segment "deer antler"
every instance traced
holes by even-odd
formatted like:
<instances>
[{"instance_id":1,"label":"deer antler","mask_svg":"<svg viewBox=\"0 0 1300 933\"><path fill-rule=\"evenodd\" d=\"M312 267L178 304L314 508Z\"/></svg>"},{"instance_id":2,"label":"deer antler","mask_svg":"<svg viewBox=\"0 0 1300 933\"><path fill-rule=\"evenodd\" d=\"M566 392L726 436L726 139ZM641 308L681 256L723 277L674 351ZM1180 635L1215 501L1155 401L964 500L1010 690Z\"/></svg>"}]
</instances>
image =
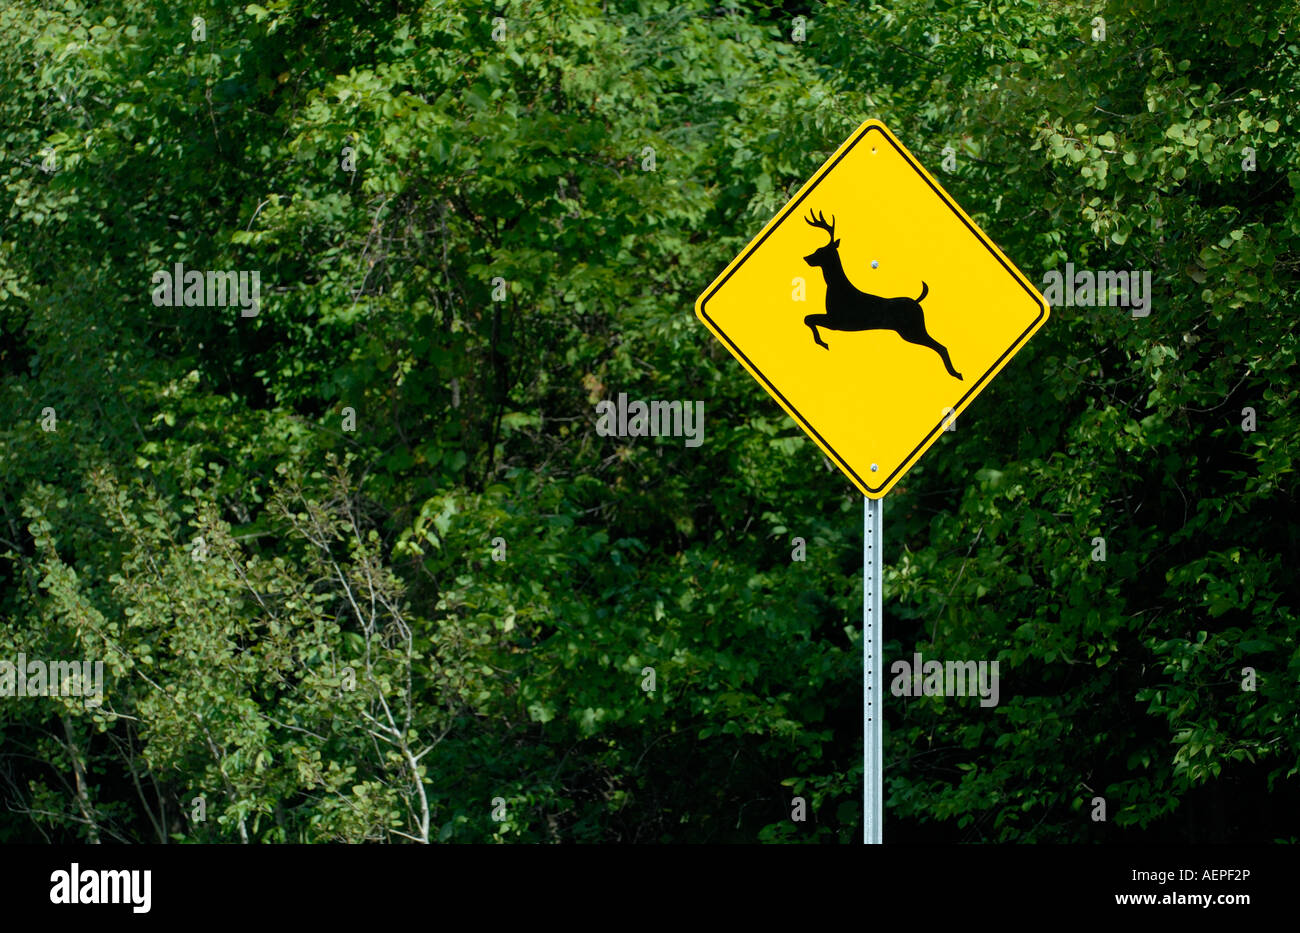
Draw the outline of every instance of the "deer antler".
<instances>
[{"instance_id":1,"label":"deer antler","mask_svg":"<svg viewBox=\"0 0 1300 933\"><path fill-rule=\"evenodd\" d=\"M834 214L831 221L828 225L823 214L819 214L815 213L810 210L810 218L805 218L805 222L816 228L822 229L828 232L831 242L835 240L834 231Z\"/></svg>"}]
</instances>

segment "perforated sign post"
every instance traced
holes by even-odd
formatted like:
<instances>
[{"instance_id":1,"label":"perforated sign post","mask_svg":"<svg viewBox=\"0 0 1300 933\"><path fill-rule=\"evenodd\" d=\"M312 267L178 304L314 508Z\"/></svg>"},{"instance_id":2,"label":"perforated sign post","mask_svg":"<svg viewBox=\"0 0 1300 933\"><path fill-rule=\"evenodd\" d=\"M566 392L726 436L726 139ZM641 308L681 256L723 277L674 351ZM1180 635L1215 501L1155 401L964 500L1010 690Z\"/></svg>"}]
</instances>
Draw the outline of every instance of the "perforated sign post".
<instances>
[{"instance_id":1,"label":"perforated sign post","mask_svg":"<svg viewBox=\"0 0 1300 933\"><path fill-rule=\"evenodd\" d=\"M881 841L881 498L929 448L1048 319L1044 298L881 122L870 119L860 126L713 282L695 303L698 317L864 495L864 840Z\"/></svg>"}]
</instances>

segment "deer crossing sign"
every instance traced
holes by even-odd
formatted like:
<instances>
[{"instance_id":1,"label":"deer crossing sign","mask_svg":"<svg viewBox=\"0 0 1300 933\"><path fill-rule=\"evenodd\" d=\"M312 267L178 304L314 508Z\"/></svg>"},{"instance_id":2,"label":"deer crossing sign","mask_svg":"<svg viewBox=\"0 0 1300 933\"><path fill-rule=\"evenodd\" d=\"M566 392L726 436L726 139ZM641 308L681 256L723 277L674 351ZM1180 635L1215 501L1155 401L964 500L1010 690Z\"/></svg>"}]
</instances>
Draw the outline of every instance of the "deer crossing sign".
<instances>
[{"instance_id":1,"label":"deer crossing sign","mask_svg":"<svg viewBox=\"0 0 1300 933\"><path fill-rule=\"evenodd\" d=\"M881 122L871 119L858 128L696 301L697 316L868 498L880 498L898 481L1049 317L1043 297Z\"/></svg>"}]
</instances>

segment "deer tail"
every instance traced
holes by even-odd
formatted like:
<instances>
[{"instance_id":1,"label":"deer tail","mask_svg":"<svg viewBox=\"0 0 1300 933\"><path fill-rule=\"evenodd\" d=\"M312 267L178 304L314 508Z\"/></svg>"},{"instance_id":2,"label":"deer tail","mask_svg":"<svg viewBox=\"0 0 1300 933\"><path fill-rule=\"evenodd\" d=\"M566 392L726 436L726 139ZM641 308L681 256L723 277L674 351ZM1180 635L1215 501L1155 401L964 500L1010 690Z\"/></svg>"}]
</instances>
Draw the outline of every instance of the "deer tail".
<instances>
[{"instance_id":1,"label":"deer tail","mask_svg":"<svg viewBox=\"0 0 1300 933\"><path fill-rule=\"evenodd\" d=\"M916 300L917 303L919 303L924 300L924 299L928 293L928 286L923 280L922 285L922 289L921 293Z\"/></svg>"}]
</instances>

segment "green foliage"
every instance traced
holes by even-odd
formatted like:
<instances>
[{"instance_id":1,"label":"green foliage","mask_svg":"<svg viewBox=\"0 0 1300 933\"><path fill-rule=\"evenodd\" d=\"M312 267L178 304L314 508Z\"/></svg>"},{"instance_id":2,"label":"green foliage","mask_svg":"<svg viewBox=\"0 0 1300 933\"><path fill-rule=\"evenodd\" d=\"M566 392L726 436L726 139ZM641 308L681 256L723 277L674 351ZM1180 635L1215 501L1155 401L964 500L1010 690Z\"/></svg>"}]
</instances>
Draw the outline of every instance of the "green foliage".
<instances>
[{"instance_id":1,"label":"green foliage","mask_svg":"<svg viewBox=\"0 0 1300 933\"><path fill-rule=\"evenodd\" d=\"M860 496L824 468L821 455L690 315L693 298L859 122L881 117L933 171L951 144L959 167L943 184L1032 279L1058 266L1151 269L1155 286L1149 318L1112 308L1063 308L886 502L888 654L997 659L1003 680L999 707L936 698L890 699L886 757L890 838L1009 841L1279 839L1277 827L1232 801L1265 791L1296 802L1297 607L1295 305L1300 236L1296 5L1178 9L1150 2L837 4L810 9L806 42L792 42L790 14L771 5L644 0L402 4L289 0L187 11L137 1L14 3L1 7L0 228L0 557L0 656L103 659L107 678L102 709L71 698L6 699L0 709L0 841L853 841L861 837ZM592 406L617 396L705 400L705 444L598 436ZM193 269L261 270L261 310L153 306L150 276L178 261ZM1095 795L1109 800L1108 824L1087 817ZM807 799L808 822L790 822L792 796ZM1106 537L1107 561L1091 561L1092 537Z\"/></svg>"}]
</instances>

